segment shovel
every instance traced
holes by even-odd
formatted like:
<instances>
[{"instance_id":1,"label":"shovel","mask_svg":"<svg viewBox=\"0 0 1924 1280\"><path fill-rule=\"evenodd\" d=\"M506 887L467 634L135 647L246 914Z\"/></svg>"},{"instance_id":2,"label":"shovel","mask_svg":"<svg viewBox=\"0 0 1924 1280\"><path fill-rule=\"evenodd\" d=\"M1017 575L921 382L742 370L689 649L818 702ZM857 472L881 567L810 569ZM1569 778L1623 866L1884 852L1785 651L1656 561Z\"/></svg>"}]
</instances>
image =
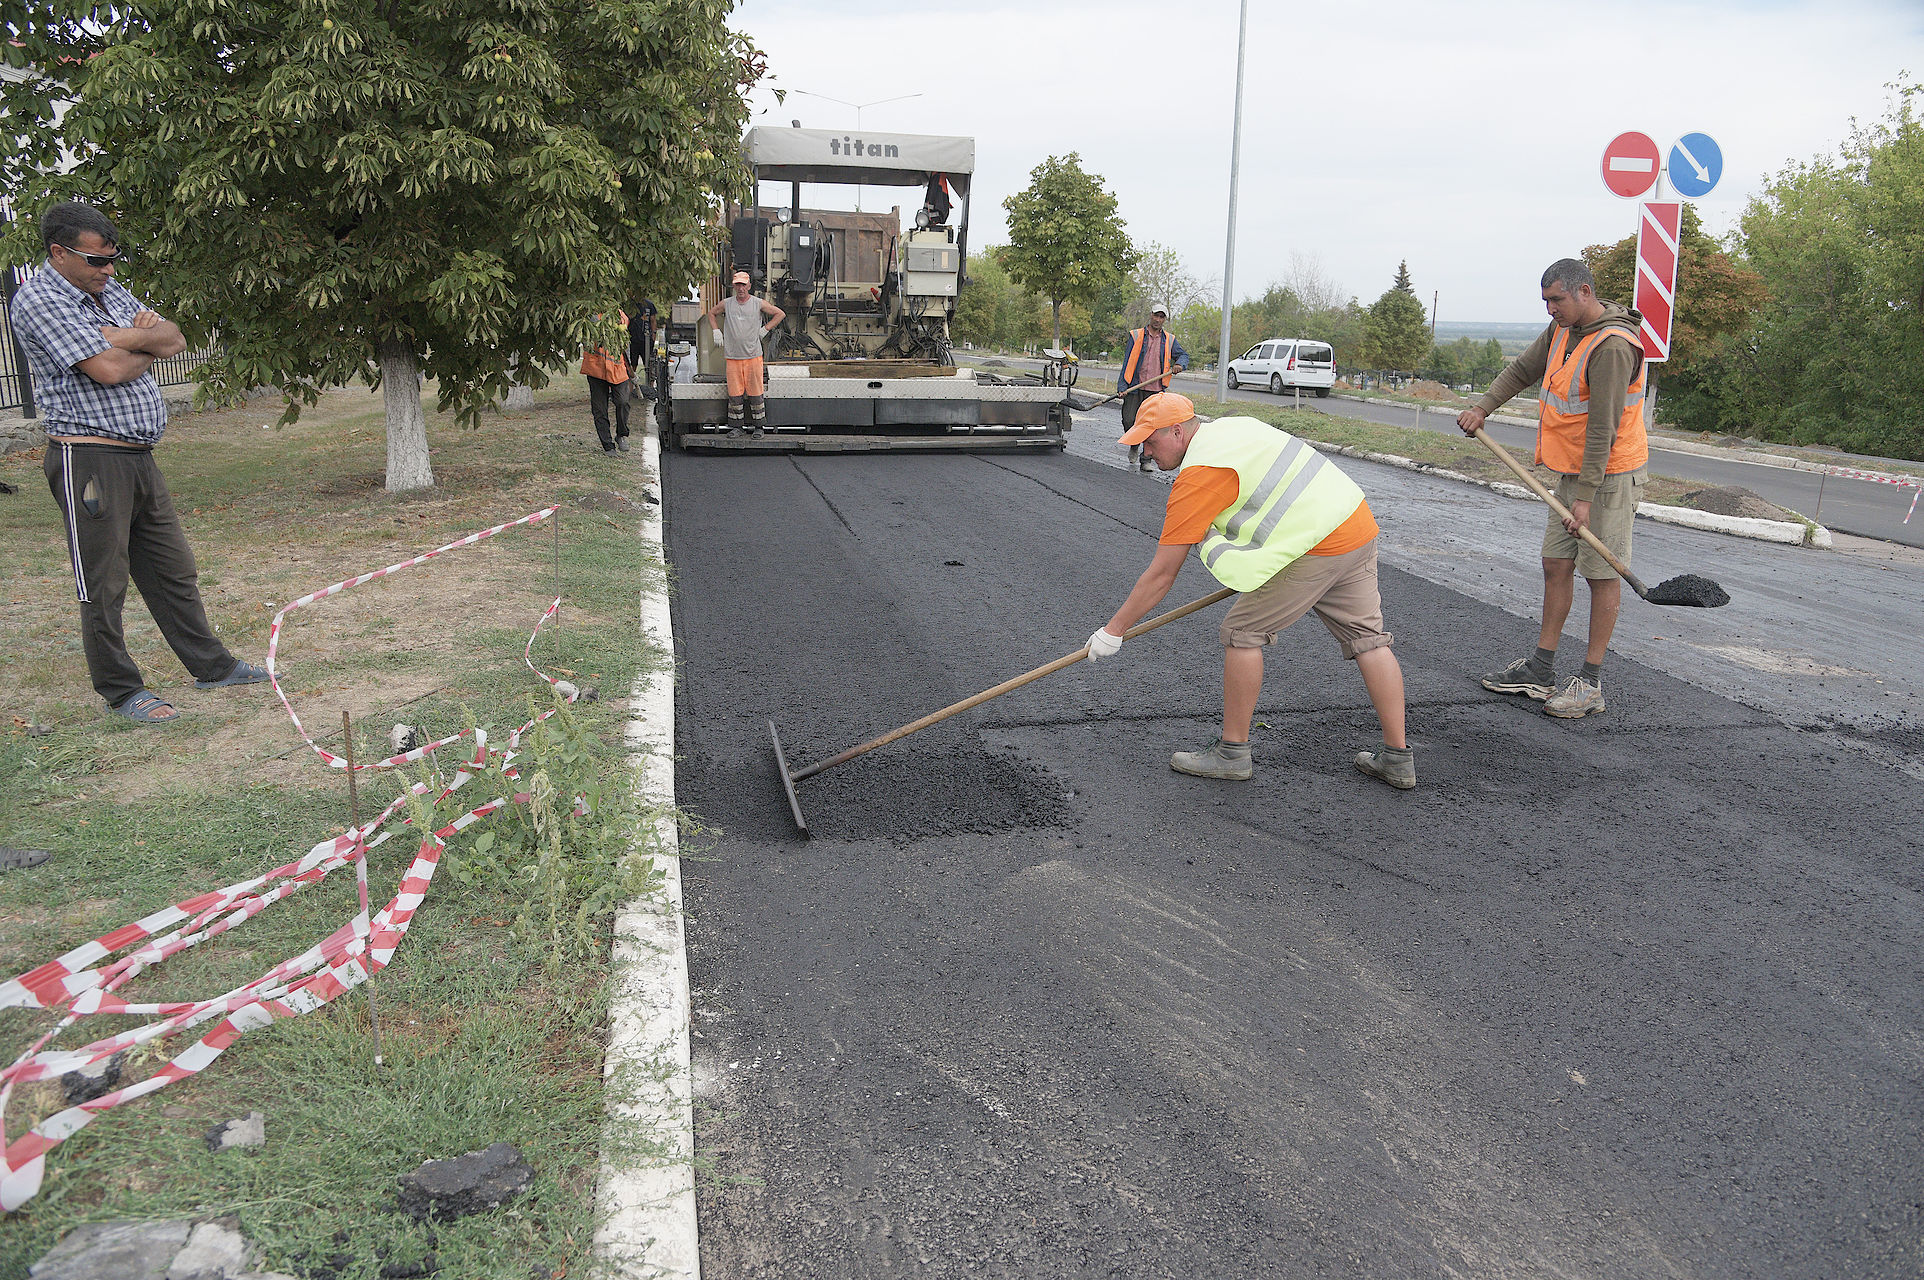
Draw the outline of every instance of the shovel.
<instances>
[{"instance_id":1,"label":"shovel","mask_svg":"<svg viewBox=\"0 0 1924 1280\"><path fill-rule=\"evenodd\" d=\"M1716 582L1693 574L1680 575L1648 589L1616 555L1611 552L1586 525L1578 530L1579 537L1602 556L1617 573L1645 600L1653 604L1692 607L1719 607L1730 602L1729 594ZM1483 443L1540 498L1565 520L1573 519L1571 512L1502 446L1479 427L1474 436Z\"/></svg>"},{"instance_id":2,"label":"shovel","mask_svg":"<svg viewBox=\"0 0 1924 1280\"><path fill-rule=\"evenodd\" d=\"M809 835L809 829L800 807L795 784L903 737L935 724L1083 660L1088 654L1087 646L1044 665L821 761L791 772L788 767L778 731L772 719L767 721L776 760L793 818L801 833ZM1225 588L1135 626L1124 633L1124 639L1131 639L1221 601L1236 593L1232 589Z\"/></svg>"}]
</instances>

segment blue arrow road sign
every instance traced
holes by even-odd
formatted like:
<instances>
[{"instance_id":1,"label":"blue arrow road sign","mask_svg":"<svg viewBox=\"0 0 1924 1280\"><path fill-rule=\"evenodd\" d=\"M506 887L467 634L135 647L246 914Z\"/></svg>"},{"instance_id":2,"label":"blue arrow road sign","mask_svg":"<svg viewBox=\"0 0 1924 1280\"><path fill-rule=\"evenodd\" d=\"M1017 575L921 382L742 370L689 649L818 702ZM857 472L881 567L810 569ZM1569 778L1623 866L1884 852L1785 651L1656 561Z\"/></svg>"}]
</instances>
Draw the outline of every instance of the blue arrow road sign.
<instances>
[{"instance_id":1,"label":"blue arrow road sign","mask_svg":"<svg viewBox=\"0 0 1924 1280\"><path fill-rule=\"evenodd\" d=\"M1708 134L1693 131L1680 137L1670 150L1667 160L1667 175L1672 186L1681 195L1692 199L1704 197L1718 184L1723 166L1723 159L1720 147Z\"/></svg>"}]
</instances>

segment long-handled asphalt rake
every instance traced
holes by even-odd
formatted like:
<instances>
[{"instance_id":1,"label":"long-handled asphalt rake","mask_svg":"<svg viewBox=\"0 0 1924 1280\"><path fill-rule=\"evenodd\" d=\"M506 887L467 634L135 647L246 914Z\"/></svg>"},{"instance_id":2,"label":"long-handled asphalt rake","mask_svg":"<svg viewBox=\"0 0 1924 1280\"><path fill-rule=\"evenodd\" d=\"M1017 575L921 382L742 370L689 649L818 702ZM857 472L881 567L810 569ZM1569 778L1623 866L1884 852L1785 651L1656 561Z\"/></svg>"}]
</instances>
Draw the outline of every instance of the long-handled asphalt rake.
<instances>
[{"instance_id":1,"label":"long-handled asphalt rake","mask_svg":"<svg viewBox=\"0 0 1924 1280\"><path fill-rule=\"evenodd\" d=\"M1720 607L1730 602L1730 596L1717 582L1694 574L1686 574L1671 578L1654 588L1647 588L1616 555L1612 553L1587 526L1578 530L1581 539L1604 558L1641 598L1653 604L1692 607ZM1565 520L1572 519L1571 512L1502 446L1479 427L1474 435L1483 443L1540 498Z\"/></svg>"},{"instance_id":2,"label":"long-handled asphalt rake","mask_svg":"<svg viewBox=\"0 0 1924 1280\"><path fill-rule=\"evenodd\" d=\"M954 716L1081 661L1088 655L1087 646L1039 667L831 757L791 772L788 768L779 733L772 718L767 722L781 779L796 826L806 836L810 829L803 815L795 787L797 783L852 760L868 752ZM1225 588L1128 629L1123 638L1129 640L1228 598L1234 591Z\"/></svg>"}]
</instances>

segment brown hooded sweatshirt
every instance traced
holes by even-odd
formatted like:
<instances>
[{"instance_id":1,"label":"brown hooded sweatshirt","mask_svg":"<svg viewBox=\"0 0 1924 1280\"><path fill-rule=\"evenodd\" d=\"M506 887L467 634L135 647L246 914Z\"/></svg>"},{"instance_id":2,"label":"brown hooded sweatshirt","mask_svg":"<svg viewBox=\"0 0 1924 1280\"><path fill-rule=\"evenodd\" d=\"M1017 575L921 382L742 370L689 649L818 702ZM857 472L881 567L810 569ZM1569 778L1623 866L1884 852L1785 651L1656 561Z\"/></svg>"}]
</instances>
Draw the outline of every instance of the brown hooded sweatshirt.
<instances>
[{"instance_id":1,"label":"brown hooded sweatshirt","mask_svg":"<svg viewBox=\"0 0 1924 1280\"><path fill-rule=\"evenodd\" d=\"M1605 300L1603 316L1593 324L1574 327L1569 341L1572 346L1599 329L1613 328L1621 332L1598 343L1589 356L1586 370L1590 394L1583 458L1573 493L1574 501L1591 501L1605 477L1605 469L1622 417L1628 386L1642 365L1643 355L1638 334L1643 320L1639 312ZM1550 347L1557 327L1553 323L1518 357L1505 368L1476 406L1487 416L1525 388L1540 381L1546 373Z\"/></svg>"}]
</instances>

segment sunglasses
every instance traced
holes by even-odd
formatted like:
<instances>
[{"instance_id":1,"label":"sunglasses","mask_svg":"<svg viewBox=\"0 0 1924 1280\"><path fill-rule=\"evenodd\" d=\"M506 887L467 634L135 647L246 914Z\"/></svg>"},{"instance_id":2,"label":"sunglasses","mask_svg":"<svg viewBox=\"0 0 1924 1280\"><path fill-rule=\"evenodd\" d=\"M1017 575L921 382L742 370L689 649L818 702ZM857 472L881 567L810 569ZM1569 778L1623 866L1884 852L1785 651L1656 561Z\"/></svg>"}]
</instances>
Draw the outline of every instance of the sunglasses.
<instances>
[{"instance_id":1,"label":"sunglasses","mask_svg":"<svg viewBox=\"0 0 1924 1280\"><path fill-rule=\"evenodd\" d=\"M84 260L91 268L103 268L128 261L128 254L118 250L110 255L103 255L83 253L69 246L62 244L58 246L71 254Z\"/></svg>"}]
</instances>

